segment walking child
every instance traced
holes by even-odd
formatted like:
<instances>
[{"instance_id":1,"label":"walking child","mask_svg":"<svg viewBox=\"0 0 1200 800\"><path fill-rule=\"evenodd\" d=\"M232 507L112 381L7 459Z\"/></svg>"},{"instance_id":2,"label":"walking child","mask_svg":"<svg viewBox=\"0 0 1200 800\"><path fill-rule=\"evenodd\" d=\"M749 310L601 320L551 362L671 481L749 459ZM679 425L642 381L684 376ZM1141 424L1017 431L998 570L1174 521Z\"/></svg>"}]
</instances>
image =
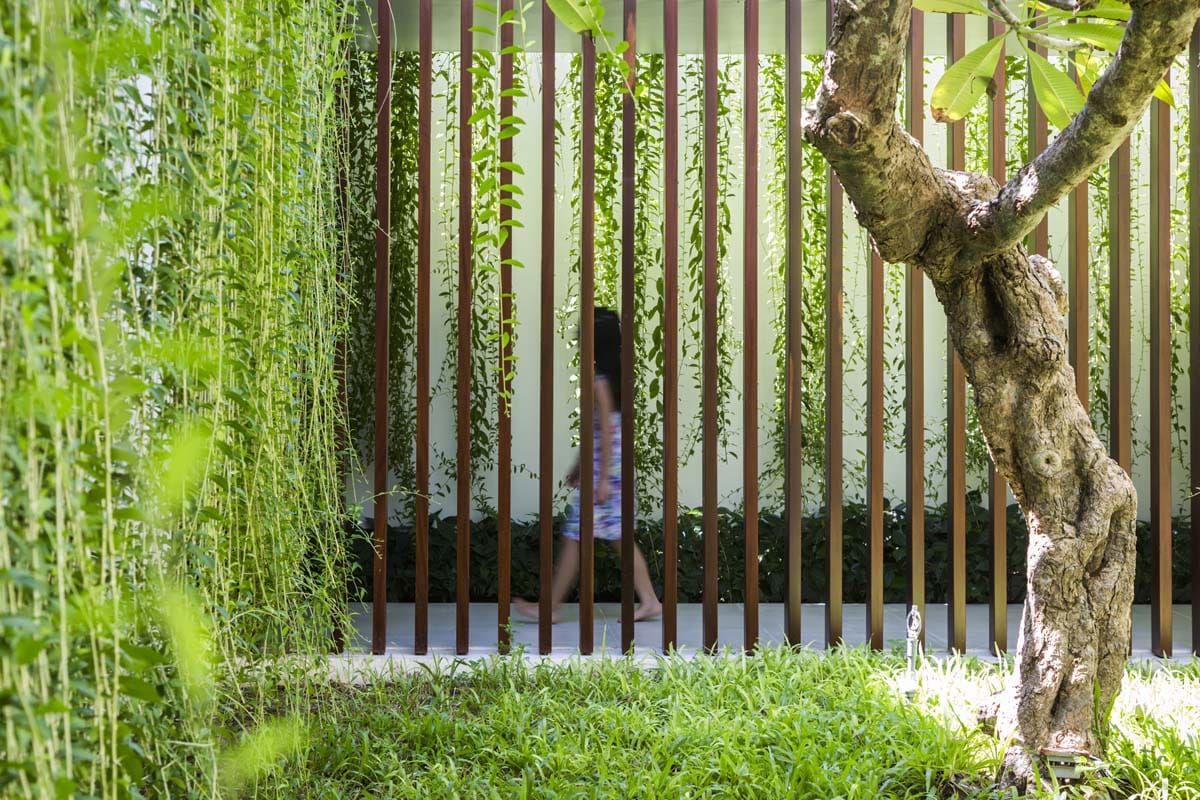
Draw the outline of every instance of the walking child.
<instances>
[{"instance_id":1,"label":"walking child","mask_svg":"<svg viewBox=\"0 0 1200 800\"><path fill-rule=\"evenodd\" d=\"M611 309L596 307L594 315L594 341L595 375L593 387L593 529L595 541L605 541L619 550L621 531L621 337L619 318ZM580 466L578 459L568 474L568 483L575 488L573 502L568 515L552 584L553 621L558 622L558 610L573 586L579 572L580 498L578 483ZM655 593L643 554L634 544L634 585L638 601L634 616L635 620L649 619L661 614L661 605ZM518 611L532 618L537 618L539 608L536 603L521 599L513 603Z\"/></svg>"}]
</instances>

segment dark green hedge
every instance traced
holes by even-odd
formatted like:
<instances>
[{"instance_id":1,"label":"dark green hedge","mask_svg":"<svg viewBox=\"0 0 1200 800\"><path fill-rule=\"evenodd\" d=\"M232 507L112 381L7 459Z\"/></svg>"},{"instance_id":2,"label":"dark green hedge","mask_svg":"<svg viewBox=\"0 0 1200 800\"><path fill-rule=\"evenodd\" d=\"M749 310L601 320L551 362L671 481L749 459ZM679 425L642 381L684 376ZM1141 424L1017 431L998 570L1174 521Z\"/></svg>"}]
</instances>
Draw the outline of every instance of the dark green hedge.
<instances>
[{"instance_id":1,"label":"dark green hedge","mask_svg":"<svg viewBox=\"0 0 1200 800\"><path fill-rule=\"evenodd\" d=\"M864 603L867 589L867 512L864 504L848 504L844 509L844 601ZM978 494L971 494L967 509L967 602L987 603L989 593L989 537L986 507ZM721 603L743 600L743 520L739 510L720 508L718 580ZM453 602L455 595L456 548L455 517L435 516L431 521L430 562L430 602ZM782 602L784 595L784 526L781 514L769 512L760 515L760 602ZM827 591L825 513L823 508L803 519L802 594L804 602L823 602ZM904 504L884 508L884 602L904 602L907 582ZM494 601L497 591L496 518L490 517L471 523L471 600ZM679 584L681 602L701 601L702 569L701 510L692 508L681 515L679 523ZM947 506L926 508L926 588L928 602L945 602L947 582ZM536 520L512 523L512 591L516 596L537 596L539 531ZM412 602L415 593L411 527L389 527L387 599L393 602ZM1008 507L1008 602L1021 602L1024 596L1026 526L1016 504ZM595 584L597 601L619 600L619 562L616 552L602 543L596 549ZM368 599L371 570L370 532L352 529L354 560L350 598ZM653 581L661 590L662 540L661 520L639 519L635 537L647 559ZM1174 594L1177 602L1187 601L1190 525L1184 518L1174 522ZM1150 573L1148 524L1139 523L1135 602L1148 604ZM563 521L555 520L556 535Z\"/></svg>"}]
</instances>

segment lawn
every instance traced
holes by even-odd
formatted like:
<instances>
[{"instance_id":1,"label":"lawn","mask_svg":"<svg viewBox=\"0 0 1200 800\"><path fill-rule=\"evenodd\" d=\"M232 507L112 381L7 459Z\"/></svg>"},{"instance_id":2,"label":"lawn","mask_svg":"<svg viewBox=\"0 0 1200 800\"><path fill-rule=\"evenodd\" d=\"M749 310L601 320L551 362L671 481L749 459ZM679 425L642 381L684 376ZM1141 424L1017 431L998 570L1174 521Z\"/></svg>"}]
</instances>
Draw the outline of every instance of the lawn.
<instances>
[{"instance_id":1,"label":"lawn","mask_svg":"<svg viewBox=\"0 0 1200 800\"><path fill-rule=\"evenodd\" d=\"M736 653L692 660L669 659L649 668L625 660L533 667L512 659L446 666L397 679L335 688L308 706L305 743L285 766L262 776L253 790L257 796L343 798L755 798L998 797L992 783L999 752L997 742L974 728L974 705L1001 684L1006 667L969 660L927 661L918 672L919 689L913 703L902 695L903 662L894 655L870 655L854 649L821 656L770 649L748 658ZM1109 797L1200 798L1200 669L1194 665L1153 670L1132 667L1115 710L1107 773L1091 779ZM1038 794L1053 797L1053 786Z\"/></svg>"}]
</instances>

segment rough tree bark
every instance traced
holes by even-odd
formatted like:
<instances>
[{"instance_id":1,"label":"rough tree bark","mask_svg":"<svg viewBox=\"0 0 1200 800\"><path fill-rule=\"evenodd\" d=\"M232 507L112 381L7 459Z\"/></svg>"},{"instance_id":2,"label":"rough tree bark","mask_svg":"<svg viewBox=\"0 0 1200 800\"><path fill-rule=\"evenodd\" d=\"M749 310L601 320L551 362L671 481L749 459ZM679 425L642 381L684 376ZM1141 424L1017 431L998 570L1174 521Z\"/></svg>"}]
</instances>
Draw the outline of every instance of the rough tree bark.
<instances>
[{"instance_id":1,"label":"rough tree bark","mask_svg":"<svg viewBox=\"0 0 1200 800\"><path fill-rule=\"evenodd\" d=\"M1010 483L1029 524L1027 587L1014 683L998 707L997 732L1007 744L1000 782L1023 790L1042 765L1036 751L1044 747L1102 754L1097 734L1120 687L1129 640L1134 568L1136 494L1129 476L1107 455L1075 393L1074 374L1067 357L1066 297L1061 279L1048 260L1027 254L1020 242L1050 208L1110 155L1142 116L1156 84L1185 45L1200 12L1200 0L1135 0L1119 52L1092 90L1082 111L1044 152L1001 187L986 176L938 169L896 119L896 101L910 19L911 0L838 0L827 49L824 77L813 107L806 111L802 131L831 164L882 258L922 267L948 317L949 333L977 399L980 422L997 469Z\"/></svg>"}]
</instances>

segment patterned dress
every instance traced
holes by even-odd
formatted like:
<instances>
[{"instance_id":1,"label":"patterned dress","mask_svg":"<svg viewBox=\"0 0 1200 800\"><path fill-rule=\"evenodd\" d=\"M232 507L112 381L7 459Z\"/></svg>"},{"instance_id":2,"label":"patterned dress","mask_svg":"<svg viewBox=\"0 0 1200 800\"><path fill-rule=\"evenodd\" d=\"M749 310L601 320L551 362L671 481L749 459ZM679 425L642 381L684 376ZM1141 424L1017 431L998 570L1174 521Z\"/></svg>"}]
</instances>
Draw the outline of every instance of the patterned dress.
<instances>
[{"instance_id":1,"label":"patterned dress","mask_svg":"<svg viewBox=\"0 0 1200 800\"><path fill-rule=\"evenodd\" d=\"M621 536L621 417L619 409L609 414L609 424L611 451L607 479L610 492L606 503L601 504L595 498L595 487L599 485L602 454L601 430L598 418L593 424L593 531L595 540L619 540ZM580 540L580 490L576 488L568 514L563 534L567 538ZM597 381L606 380L598 376Z\"/></svg>"}]
</instances>

